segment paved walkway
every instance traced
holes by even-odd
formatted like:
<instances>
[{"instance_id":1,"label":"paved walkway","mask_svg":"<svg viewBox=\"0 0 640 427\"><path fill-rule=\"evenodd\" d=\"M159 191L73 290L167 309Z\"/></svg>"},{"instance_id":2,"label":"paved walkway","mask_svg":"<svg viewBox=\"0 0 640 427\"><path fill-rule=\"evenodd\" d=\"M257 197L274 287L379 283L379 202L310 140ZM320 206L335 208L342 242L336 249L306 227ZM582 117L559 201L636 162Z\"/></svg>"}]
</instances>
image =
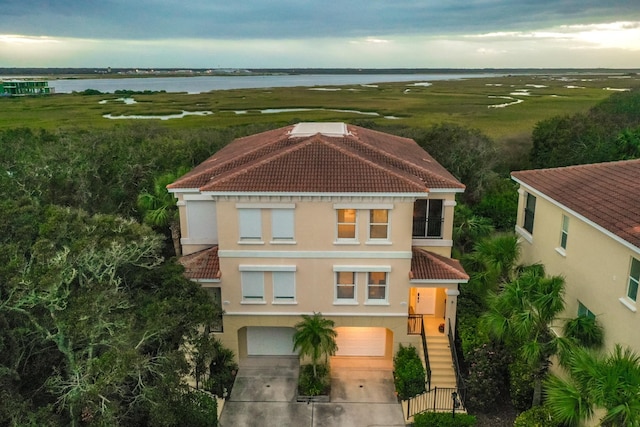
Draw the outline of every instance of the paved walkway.
<instances>
[{"instance_id":1,"label":"paved walkway","mask_svg":"<svg viewBox=\"0 0 640 427\"><path fill-rule=\"evenodd\" d=\"M405 426L402 409L396 399L393 383L391 361L372 358L332 358L331 365L332 380L331 403L296 403L296 390L299 365L297 358L265 357L252 357L241 361L239 371L230 397L224 406L220 420L220 427L250 426L353 427L377 426L396 427Z\"/></svg>"}]
</instances>

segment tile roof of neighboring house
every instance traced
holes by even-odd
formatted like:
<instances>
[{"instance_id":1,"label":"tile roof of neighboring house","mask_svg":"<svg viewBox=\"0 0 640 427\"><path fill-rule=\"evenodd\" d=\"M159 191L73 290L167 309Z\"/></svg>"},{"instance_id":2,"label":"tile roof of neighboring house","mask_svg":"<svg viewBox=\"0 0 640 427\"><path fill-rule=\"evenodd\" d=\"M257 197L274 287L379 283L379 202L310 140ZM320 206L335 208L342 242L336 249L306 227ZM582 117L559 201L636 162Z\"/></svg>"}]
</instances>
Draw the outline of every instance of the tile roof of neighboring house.
<instances>
[{"instance_id":1,"label":"tile roof of neighboring house","mask_svg":"<svg viewBox=\"0 0 640 427\"><path fill-rule=\"evenodd\" d=\"M413 140L351 125L344 125L345 133L341 135L317 133L312 135L295 133L296 126L289 126L237 139L216 153L191 171L167 187L171 190L197 190L205 192L278 192L311 193L414 193L427 192L433 189L447 189L462 191L465 187L450 173Z\"/></svg>"},{"instance_id":2,"label":"tile roof of neighboring house","mask_svg":"<svg viewBox=\"0 0 640 427\"><path fill-rule=\"evenodd\" d=\"M215 246L187 255L181 257L179 261L185 268L185 276L192 280L215 279L219 279L221 276L218 253L218 246Z\"/></svg>"},{"instance_id":3,"label":"tile roof of neighboring house","mask_svg":"<svg viewBox=\"0 0 640 427\"><path fill-rule=\"evenodd\" d=\"M593 222L640 249L640 159L633 160L546 169L513 172L512 176L517 180L554 200L560 204Z\"/></svg>"},{"instance_id":4,"label":"tile roof of neighboring house","mask_svg":"<svg viewBox=\"0 0 640 427\"><path fill-rule=\"evenodd\" d=\"M453 280L461 282L465 282L470 279L458 260L449 258L418 248L412 248L412 254L410 280Z\"/></svg>"}]
</instances>

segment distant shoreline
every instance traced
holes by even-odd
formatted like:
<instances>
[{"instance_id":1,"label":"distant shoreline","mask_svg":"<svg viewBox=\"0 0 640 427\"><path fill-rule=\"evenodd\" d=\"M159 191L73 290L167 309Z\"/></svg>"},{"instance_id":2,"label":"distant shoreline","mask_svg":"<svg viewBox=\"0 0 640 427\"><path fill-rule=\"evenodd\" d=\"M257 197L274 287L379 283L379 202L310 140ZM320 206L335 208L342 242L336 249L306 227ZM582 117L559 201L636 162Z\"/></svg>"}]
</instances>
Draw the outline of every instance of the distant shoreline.
<instances>
[{"instance_id":1,"label":"distant shoreline","mask_svg":"<svg viewBox=\"0 0 640 427\"><path fill-rule=\"evenodd\" d=\"M321 74L332 75L407 74L466 74L470 73L479 74L621 74L635 75L640 74L640 68L627 69L609 68L269 68L209 69L195 68L191 69L183 68L36 68L10 67L0 67L0 76L56 79L119 78L172 77L227 76L293 75Z\"/></svg>"}]
</instances>

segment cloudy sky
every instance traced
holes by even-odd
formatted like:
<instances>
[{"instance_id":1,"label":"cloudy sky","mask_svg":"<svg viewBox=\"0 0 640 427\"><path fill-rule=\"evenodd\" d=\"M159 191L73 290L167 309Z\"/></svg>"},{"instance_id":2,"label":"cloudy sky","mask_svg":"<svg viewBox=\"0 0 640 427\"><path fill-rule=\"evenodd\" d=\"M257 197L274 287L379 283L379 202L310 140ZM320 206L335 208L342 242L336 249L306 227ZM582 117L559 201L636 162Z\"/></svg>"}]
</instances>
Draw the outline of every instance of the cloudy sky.
<instances>
[{"instance_id":1,"label":"cloudy sky","mask_svg":"<svg viewBox=\"0 0 640 427\"><path fill-rule=\"evenodd\" d=\"M261 68L272 67L453 68L582 67L640 68L640 0L241 0L2 0L0 11L0 67Z\"/></svg>"}]
</instances>

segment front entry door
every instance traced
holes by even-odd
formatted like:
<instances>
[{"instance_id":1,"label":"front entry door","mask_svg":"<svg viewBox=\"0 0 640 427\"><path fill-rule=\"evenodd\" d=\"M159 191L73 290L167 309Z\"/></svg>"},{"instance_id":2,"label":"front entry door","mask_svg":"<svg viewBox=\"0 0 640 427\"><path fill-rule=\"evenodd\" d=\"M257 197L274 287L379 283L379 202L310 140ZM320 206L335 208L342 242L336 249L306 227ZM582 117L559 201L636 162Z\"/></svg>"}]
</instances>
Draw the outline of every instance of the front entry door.
<instances>
[{"instance_id":1,"label":"front entry door","mask_svg":"<svg viewBox=\"0 0 640 427\"><path fill-rule=\"evenodd\" d=\"M418 288L416 295L416 313L426 315L435 315L436 288Z\"/></svg>"}]
</instances>

